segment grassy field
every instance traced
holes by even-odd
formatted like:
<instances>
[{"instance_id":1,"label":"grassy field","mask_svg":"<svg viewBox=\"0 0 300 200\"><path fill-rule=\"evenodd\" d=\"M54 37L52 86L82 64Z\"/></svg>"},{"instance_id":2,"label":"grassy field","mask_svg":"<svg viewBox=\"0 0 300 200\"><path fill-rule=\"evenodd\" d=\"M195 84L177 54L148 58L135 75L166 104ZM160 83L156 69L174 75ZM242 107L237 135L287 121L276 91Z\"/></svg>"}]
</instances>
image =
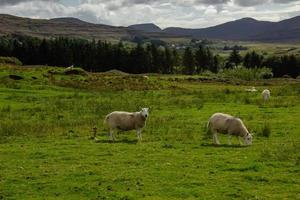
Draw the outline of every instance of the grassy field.
<instances>
[{"instance_id":1,"label":"grassy field","mask_svg":"<svg viewBox=\"0 0 300 200\"><path fill-rule=\"evenodd\" d=\"M0 66L0 199L300 199L300 80L281 79L254 82L206 80L199 77L151 75L148 81L141 76L120 75L112 73L96 74L66 75L62 69L43 67L26 67ZM248 147L237 145L238 141L233 138L233 145L228 146L226 137L220 137L222 145L214 146L211 139L207 137L205 128L208 118L215 112L225 112L242 118L250 131L255 133L253 145ZM102 122L107 113L116 110L136 111L141 107L150 107L150 117L143 132L143 142L137 142L136 132L121 132L116 135L117 141L113 143L108 141L107 131L103 130ZM269 88L273 94L271 100L265 104L261 101L260 93L248 93L244 90L255 85L260 92L265 88ZM89 139L95 126L98 128L97 142ZM263 137L263 127L270 128L270 137ZM18 75L21 80L15 80L8 75Z\"/></svg>"}]
</instances>

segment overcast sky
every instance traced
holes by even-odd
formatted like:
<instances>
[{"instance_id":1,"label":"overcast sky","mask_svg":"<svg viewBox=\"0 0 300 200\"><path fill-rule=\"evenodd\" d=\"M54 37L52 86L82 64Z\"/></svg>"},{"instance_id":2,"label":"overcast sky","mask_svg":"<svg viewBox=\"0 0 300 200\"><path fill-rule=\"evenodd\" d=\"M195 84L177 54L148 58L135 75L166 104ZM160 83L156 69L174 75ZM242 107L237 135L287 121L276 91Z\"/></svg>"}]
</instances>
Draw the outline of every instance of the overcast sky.
<instances>
[{"instance_id":1,"label":"overcast sky","mask_svg":"<svg viewBox=\"0 0 300 200\"><path fill-rule=\"evenodd\" d=\"M300 15L300 0L0 0L0 13L35 18L75 17L89 22L123 26L140 23L147 23L151 22L156 24L163 28L168 27L176 27L199 28L211 26L245 17L252 17L260 20L277 21Z\"/></svg>"}]
</instances>

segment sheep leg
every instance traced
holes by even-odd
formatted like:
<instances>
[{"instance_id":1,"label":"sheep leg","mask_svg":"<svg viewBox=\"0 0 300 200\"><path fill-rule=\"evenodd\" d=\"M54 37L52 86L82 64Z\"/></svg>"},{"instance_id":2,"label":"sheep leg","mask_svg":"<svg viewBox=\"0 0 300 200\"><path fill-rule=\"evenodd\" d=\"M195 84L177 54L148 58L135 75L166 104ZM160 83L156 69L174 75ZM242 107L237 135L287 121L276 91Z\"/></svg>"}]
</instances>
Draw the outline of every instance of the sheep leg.
<instances>
[{"instance_id":1,"label":"sheep leg","mask_svg":"<svg viewBox=\"0 0 300 200\"><path fill-rule=\"evenodd\" d=\"M141 129L137 129L137 134L138 140L140 140L141 142L142 138Z\"/></svg>"},{"instance_id":2,"label":"sheep leg","mask_svg":"<svg viewBox=\"0 0 300 200\"><path fill-rule=\"evenodd\" d=\"M228 145L229 145L233 144L231 143L231 139L232 135L228 134Z\"/></svg>"},{"instance_id":3,"label":"sheep leg","mask_svg":"<svg viewBox=\"0 0 300 200\"><path fill-rule=\"evenodd\" d=\"M110 129L110 133L109 131L110 135L110 139L111 141L115 141L116 138L115 137L113 133L113 129Z\"/></svg>"},{"instance_id":4,"label":"sheep leg","mask_svg":"<svg viewBox=\"0 0 300 200\"><path fill-rule=\"evenodd\" d=\"M219 146L220 143L218 139L217 132L214 130L212 131L213 135L213 142L214 144L218 144Z\"/></svg>"}]
</instances>

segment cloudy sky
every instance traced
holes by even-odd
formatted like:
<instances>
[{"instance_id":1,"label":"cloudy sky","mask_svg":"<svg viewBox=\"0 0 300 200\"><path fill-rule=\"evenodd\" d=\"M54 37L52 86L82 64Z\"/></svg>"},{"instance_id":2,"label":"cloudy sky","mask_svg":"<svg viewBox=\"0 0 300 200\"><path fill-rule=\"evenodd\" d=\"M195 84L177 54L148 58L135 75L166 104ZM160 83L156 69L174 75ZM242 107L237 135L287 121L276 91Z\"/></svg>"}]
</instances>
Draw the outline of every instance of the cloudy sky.
<instances>
[{"instance_id":1,"label":"cloudy sky","mask_svg":"<svg viewBox=\"0 0 300 200\"><path fill-rule=\"evenodd\" d=\"M163 28L168 27L176 27L199 28L211 26L245 17L252 17L261 20L277 21L300 15L300 0L0 0L0 13L35 18L75 17L89 22L107 24L121 26L125 26L138 23L145 23L152 22Z\"/></svg>"}]
</instances>

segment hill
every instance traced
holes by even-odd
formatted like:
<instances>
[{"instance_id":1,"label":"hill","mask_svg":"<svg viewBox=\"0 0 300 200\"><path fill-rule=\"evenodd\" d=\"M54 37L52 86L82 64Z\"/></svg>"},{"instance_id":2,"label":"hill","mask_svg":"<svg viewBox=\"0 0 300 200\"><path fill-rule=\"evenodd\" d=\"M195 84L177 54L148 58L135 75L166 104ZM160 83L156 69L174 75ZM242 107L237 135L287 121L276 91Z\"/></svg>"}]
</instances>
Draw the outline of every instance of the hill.
<instances>
[{"instance_id":1,"label":"hill","mask_svg":"<svg viewBox=\"0 0 300 200\"><path fill-rule=\"evenodd\" d=\"M144 24L138 24L129 26L129 28L134 28L132 29L148 32L161 32L162 30L161 28L156 25L152 23L148 23Z\"/></svg>"},{"instance_id":2,"label":"hill","mask_svg":"<svg viewBox=\"0 0 300 200\"><path fill-rule=\"evenodd\" d=\"M7 34L24 35L38 37L58 37L56 36L72 37L101 40L119 40L122 38L133 38L137 35L143 35L147 37L160 38L168 37L168 35L164 33L153 33L153 34L140 31L132 28L124 27L119 27L107 25L90 23L74 18L56 18L48 20L46 19L34 19L18 17L4 14L0 14L0 35L9 35Z\"/></svg>"},{"instance_id":3,"label":"hill","mask_svg":"<svg viewBox=\"0 0 300 200\"><path fill-rule=\"evenodd\" d=\"M199 29L189 29L179 28L173 27L164 29L163 32L176 35L189 37L200 38L214 39L231 40L250 41L273 42L300 42L300 16L278 22L259 21L252 18L245 18L211 27Z\"/></svg>"},{"instance_id":4,"label":"hill","mask_svg":"<svg viewBox=\"0 0 300 200\"><path fill-rule=\"evenodd\" d=\"M118 41L123 38L130 40L136 37L161 39L180 38L214 39L242 41L251 41L270 42L285 43L300 42L300 16L277 22L260 21L252 18L244 18L215 26L206 28L194 29L190 29L171 27L163 30L155 24L149 23L132 25L128 27L119 27L101 24L96 24L90 23L74 18L56 18L48 20L46 19L34 19L18 17L4 14L0 14L0 35L14 34L21 35L26 35L38 37L52 37L63 36L83 38L87 39L114 40Z\"/></svg>"}]
</instances>

